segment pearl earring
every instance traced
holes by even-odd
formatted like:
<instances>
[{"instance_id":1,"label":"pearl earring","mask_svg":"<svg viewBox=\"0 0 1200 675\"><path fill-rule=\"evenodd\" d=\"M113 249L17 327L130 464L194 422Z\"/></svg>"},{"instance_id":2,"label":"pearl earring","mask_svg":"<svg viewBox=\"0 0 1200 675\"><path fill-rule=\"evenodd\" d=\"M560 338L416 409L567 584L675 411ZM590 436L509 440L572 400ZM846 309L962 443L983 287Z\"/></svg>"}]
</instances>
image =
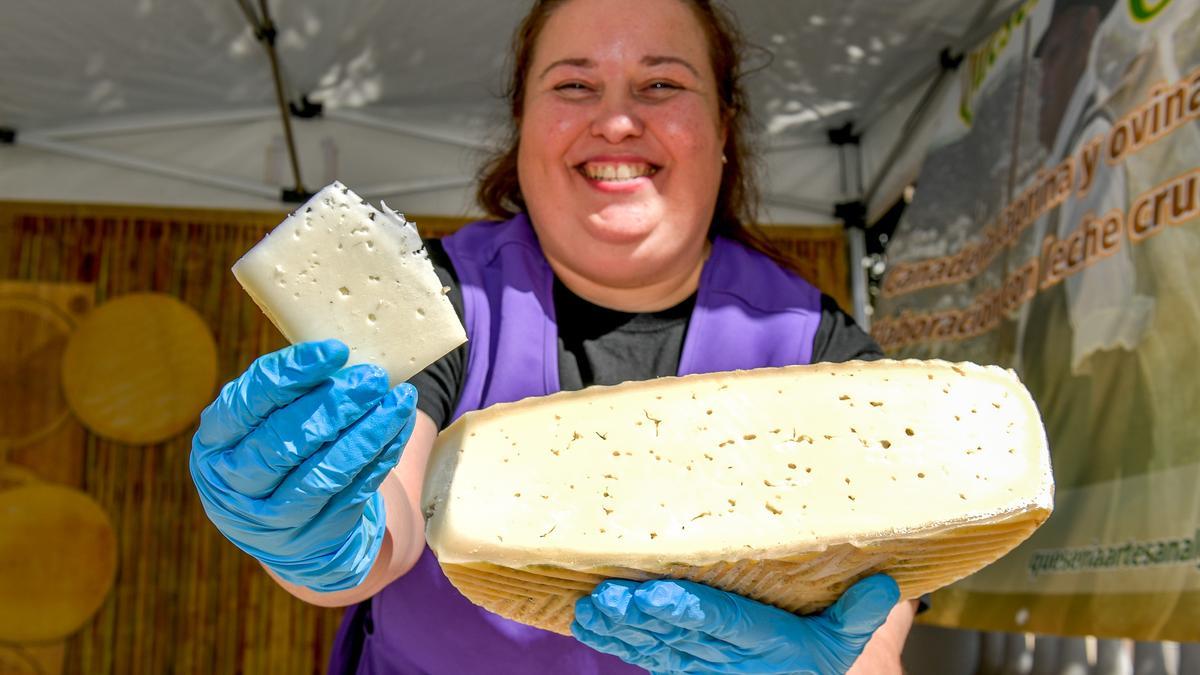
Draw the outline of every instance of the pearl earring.
<instances>
[{"instance_id":1,"label":"pearl earring","mask_svg":"<svg viewBox=\"0 0 1200 675\"><path fill-rule=\"evenodd\" d=\"M722 164L726 164L728 160L727 159L726 155L722 154L721 158L721 162Z\"/></svg>"}]
</instances>

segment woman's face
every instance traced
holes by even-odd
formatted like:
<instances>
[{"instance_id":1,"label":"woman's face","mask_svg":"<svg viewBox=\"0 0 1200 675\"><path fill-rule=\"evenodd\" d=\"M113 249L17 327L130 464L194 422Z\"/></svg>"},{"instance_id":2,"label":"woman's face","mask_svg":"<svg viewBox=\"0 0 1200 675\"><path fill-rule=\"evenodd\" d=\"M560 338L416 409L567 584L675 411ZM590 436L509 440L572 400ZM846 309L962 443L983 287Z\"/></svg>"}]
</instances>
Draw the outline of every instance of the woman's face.
<instances>
[{"instance_id":1,"label":"woman's face","mask_svg":"<svg viewBox=\"0 0 1200 675\"><path fill-rule=\"evenodd\" d=\"M519 180L530 216L549 259L590 280L616 287L630 287L649 281L666 269L700 265L720 183L725 135L704 30L691 8L679 0L572 0L553 11L536 42L527 77L518 153Z\"/></svg>"}]
</instances>

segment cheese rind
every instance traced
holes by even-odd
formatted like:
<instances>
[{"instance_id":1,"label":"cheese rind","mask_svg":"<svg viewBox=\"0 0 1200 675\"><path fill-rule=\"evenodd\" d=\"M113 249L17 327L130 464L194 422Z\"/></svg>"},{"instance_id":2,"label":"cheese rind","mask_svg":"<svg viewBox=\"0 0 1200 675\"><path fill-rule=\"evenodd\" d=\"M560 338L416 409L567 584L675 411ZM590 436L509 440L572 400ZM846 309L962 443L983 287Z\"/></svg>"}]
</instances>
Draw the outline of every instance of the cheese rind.
<instances>
[{"instance_id":1,"label":"cheese rind","mask_svg":"<svg viewBox=\"0 0 1200 675\"><path fill-rule=\"evenodd\" d=\"M817 608L837 595L830 592L869 572L915 570L902 586L906 592L924 592L971 573L1016 546L1051 513L1053 485L1044 430L1031 397L1011 371L969 364L882 361L816 365L669 378L561 393L467 413L441 434L429 463L423 494L428 542L449 575L470 598L509 615L523 605L508 578L535 570L550 577L570 572L643 578L671 575L733 585L755 577L754 596L805 565L826 568L820 588L795 588L759 598L793 608ZM945 548L966 532L977 536L965 554ZM560 631L566 627L542 614L522 619ZM562 587L559 600L568 601L579 588ZM765 563L782 565L779 571L763 577Z\"/></svg>"},{"instance_id":2,"label":"cheese rind","mask_svg":"<svg viewBox=\"0 0 1200 675\"><path fill-rule=\"evenodd\" d=\"M414 226L385 206L377 210L337 181L324 188L237 261L231 270L241 285L291 343L336 338L346 343L351 352L348 364L373 363L385 369L393 385L407 379L467 340L465 331L446 295Z\"/></svg>"}]
</instances>

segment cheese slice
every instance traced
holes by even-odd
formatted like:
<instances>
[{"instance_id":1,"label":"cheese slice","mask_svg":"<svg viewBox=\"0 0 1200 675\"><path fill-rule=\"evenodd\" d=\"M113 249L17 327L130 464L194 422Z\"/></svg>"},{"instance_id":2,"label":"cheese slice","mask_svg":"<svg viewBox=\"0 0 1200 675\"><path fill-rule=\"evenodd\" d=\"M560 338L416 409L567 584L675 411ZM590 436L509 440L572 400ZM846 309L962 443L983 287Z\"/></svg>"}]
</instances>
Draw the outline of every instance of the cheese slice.
<instances>
[{"instance_id":1,"label":"cheese slice","mask_svg":"<svg viewBox=\"0 0 1200 675\"><path fill-rule=\"evenodd\" d=\"M567 634L574 601L605 578L688 578L793 610L808 613L828 605L855 580L879 571L893 575L905 597L915 597L970 574L1012 549L1046 519L1052 510L1053 484L1045 433L1032 398L1013 373L999 368L931 361L882 361L804 366L668 378L563 393L495 406L465 415L439 435L426 475L423 496L428 542L451 581L472 601L507 617Z\"/></svg>"},{"instance_id":2,"label":"cheese slice","mask_svg":"<svg viewBox=\"0 0 1200 675\"><path fill-rule=\"evenodd\" d=\"M238 260L231 270L241 285L287 339L293 343L338 337L351 349L349 364L372 363L386 369L393 384L402 382L466 341L465 332L436 274L414 225L385 206L379 211L339 182L325 187Z\"/></svg>"}]
</instances>

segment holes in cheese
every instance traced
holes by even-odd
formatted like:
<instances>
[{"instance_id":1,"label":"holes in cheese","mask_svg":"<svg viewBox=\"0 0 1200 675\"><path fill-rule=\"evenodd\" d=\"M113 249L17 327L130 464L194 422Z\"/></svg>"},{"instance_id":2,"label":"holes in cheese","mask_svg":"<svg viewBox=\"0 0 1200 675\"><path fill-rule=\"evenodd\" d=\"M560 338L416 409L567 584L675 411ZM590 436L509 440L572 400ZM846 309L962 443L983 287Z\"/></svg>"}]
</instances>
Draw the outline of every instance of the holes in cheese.
<instances>
[{"instance_id":1,"label":"holes in cheese","mask_svg":"<svg viewBox=\"0 0 1200 675\"><path fill-rule=\"evenodd\" d=\"M338 182L325 187L251 249L232 268L238 282L291 343L338 337L352 349L349 364L369 362L385 368L393 385L405 380L467 340L465 332L430 261L415 227L385 206L379 211Z\"/></svg>"},{"instance_id":2,"label":"holes in cheese","mask_svg":"<svg viewBox=\"0 0 1200 675\"><path fill-rule=\"evenodd\" d=\"M1013 373L997 368L939 362L887 362L828 364L660 379L533 398L466 414L440 435L430 462L422 495L429 543L449 576L470 599L506 616L562 632L570 621L569 607L580 591L563 587L546 597L504 579L519 573L545 576L538 593L554 587L553 575L565 573L633 578L672 576L724 579L730 589L793 610L819 608L853 580L874 572L894 572L907 598L942 586L986 565L1027 537L1050 513L1053 487L1044 432L1033 401ZM983 544L944 561L946 544L965 531L976 532ZM955 395L947 399L940 390L953 377ZM536 594L538 614L520 614ZM518 499L516 493L546 495L545 499ZM880 403L849 407L845 399ZM953 421L973 410L969 423ZM740 571L712 577L715 569ZM822 564L796 563L807 556Z\"/></svg>"}]
</instances>

